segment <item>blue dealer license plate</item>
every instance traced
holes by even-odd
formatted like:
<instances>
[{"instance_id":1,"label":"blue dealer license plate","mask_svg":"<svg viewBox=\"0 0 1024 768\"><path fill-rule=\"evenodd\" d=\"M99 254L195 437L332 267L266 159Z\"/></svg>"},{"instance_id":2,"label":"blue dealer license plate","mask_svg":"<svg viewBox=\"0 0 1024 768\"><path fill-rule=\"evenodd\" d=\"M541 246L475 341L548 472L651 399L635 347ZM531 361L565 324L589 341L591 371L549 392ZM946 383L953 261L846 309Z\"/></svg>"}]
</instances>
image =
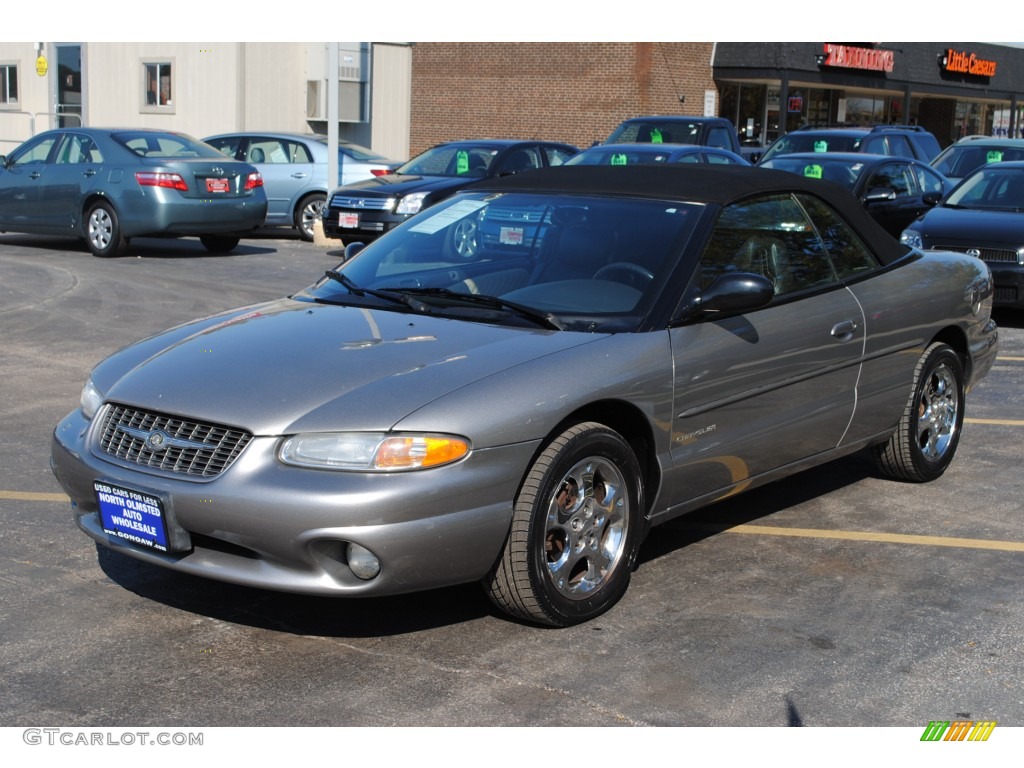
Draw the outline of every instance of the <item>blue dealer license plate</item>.
<instances>
[{"instance_id":1,"label":"blue dealer license plate","mask_svg":"<svg viewBox=\"0 0 1024 768\"><path fill-rule=\"evenodd\" d=\"M168 539L166 521L161 500L150 494L97 481L93 482L98 504L102 526L106 533L137 545L163 552L168 552Z\"/></svg>"}]
</instances>

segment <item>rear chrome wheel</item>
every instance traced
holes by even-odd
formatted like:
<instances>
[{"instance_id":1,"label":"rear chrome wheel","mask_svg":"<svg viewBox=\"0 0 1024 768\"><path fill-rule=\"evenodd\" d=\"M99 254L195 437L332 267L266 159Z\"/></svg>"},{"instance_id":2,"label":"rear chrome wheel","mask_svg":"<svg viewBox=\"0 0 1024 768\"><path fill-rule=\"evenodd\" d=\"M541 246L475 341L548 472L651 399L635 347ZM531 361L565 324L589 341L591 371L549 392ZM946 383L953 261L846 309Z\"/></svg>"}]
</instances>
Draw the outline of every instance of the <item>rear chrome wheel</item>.
<instances>
[{"instance_id":1,"label":"rear chrome wheel","mask_svg":"<svg viewBox=\"0 0 1024 768\"><path fill-rule=\"evenodd\" d=\"M626 592L640 539L643 498L640 469L630 445L617 433L598 423L584 423L571 427L552 441L538 457L527 474L515 504L511 529L502 556L484 583L494 604L513 615L542 624L566 626L594 618L610 608Z\"/></svg>"},{"instance_id":2,"label":"rear chrome wheel","mask_svg":"<svg viewBox=\"0 0 1024 768\"><path fill-rule=\"evenodd\" d=\"M912 393L898 427L888 442L874 448L876 464L882 473L895 479L916 482L926 482L940 477L953 459L958 443L964 415L963 367L959 357L947 344L935 343L928 348L917 363Z\"/></svg>"},{"instance_id":3,"label":"rear chrome wheel","mask_svg":"<svg viewBox=\"0 0 1024 768\"><path fill-rule=\"evenodd\" d=\"M303 241L310 242L314 240L314 226L316 221L322 217L322 213L326 203L326 196L322 194L313 194L303 199L295 211L294 223Z\"/></svg>"}]
</instances>

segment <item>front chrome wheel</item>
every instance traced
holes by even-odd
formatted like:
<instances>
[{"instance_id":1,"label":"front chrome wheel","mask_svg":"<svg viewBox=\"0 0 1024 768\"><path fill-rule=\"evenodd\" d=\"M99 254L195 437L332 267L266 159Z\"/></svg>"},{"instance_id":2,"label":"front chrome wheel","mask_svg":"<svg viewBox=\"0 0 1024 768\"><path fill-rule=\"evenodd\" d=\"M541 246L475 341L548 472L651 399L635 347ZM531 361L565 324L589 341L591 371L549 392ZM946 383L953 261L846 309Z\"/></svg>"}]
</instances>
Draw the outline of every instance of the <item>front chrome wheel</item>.
<instances>
[{"instance_id":1,"label":"front chrome wheel","mask_svg":"<svg viewBox=\"0 0 1024 768\"><path fill-rule=\"evenodd\" d=\"M296 224L302 239L306 241L313 241L314 237L314 225L316 221L322 217L323 210L326 205L326 198L322 195L315 195L306 199L302 204L298 212Z\"/></svg>"},{"instance_id":2,"label":"front chrome wheel","mask_svg":"<svg viewBox=\"0 0 1024 768\"><path fill-rule=\"evenodd\" d=\"M641 470L632 446L619 433L600 423L584 422L571 426L547 444L528 470L515 501L510 529L501 557L483 581L491 600L502 610L529 621L556 626L566 626L593 619L614 605L625 593L642 536L644 493Z\"/></svg>"},{"instance_id":3,"label":"front chrome wheel","mask_svg":"<svg viewBox=\"0 0 1024 768\"><path fill-rule=\"evenodd\" d=\"M630 512L625 480L621 472L607 460L599 457L588 457L574 466L562 479L549 502L545 525L545 559L548 577L557 592L568 599L577 600L587 597L608 582L622 562Z\"/></svg>"}]
</instances>

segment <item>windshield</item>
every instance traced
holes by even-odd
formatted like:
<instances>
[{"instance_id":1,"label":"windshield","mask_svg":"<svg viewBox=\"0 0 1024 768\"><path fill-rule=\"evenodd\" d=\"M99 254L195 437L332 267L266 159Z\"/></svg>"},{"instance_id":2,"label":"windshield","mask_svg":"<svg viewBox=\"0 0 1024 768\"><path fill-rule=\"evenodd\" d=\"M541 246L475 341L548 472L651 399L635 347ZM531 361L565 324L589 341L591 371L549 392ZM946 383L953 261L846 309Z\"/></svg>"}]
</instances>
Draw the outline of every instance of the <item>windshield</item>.
<instances>
[{"instance_id":1,"label":"windshield","mask_svg":"<svg viewBox=\"0 0 1024 768\"><path fill-rule=\"evenodd\" d=\"M465 176L472 177L485 177L499 150L493 147L465 145L446 145L432 148L410 160L396 170L396 174L457 177Z\"/></svg>"},{"instance_id":2,"label":"windshield","mask_svg":"<svg viewBox=\"0 0 1024 768\"><path fill-rule=\"evenodd\" d=\"M863 137L859 135L839 134L827 134L796 131L783 136L774 143L765 154L763 160L786 154L808 152L858 152Z\"/></svg>"},{"instance_id":3,"label":"windshield","mask_svg":"<svg viewBox=\"0 0 1024 768\"><path fill-rule=\"evenodd\" d=\"M948 177L957 178L963 178L976 169L989 164L1010 161L1024 160L1024 147L1009 147L994 145L980 145L969 144L950 147L939 157L935 159L933 166L938 172Z\"/></svg>"},{"instance_id":4,"label":"windshield","mask_svg":"<svg viewBox=\"0 0 1024 768\"><path fill-rule=\"evenodd\" d=\"M984 167L967 178L951 193L945 202L944 206L974 209L1020 211L1024 210L1024 167L1008 168L996 166Z\"/></svg>"},{"instance_id":5,"label":"windshield","mask_svg":"<svg viewBox=\"0 0 1024 768\"><path fill-rule=\"evenodd\" d=\"M634 330L664 286L705 206L697 204L591 196L530 193L478 193L462 193L429 209L371 244L299 298L372 306L399 311L417 311L461 319L584 330Z\"/></svg>"},{"instance_id":6,"label":"windshield","mask_svg":"<svg viewBox=\"0 0 1024 768\"><path fill-rule=\"evenodd\" d=\"M605 143L650 143L699 144L702 124L698 122L674 121L638 121L621 124L609 137Z\"/></svg>"},{"instance_id":7,"label":"windshield","mask_svg":"<svg viewBox=\"0 0 1024 768\"><path fill-rule=\"evenodd\" d=\"M217 150L186 135L174 133L164 133L149 131L124 131L112 134L114 140L141 157L177 158L186 157L205 157L223 160L224 156Z\"/></svg>"},{"instance_id":8,"label":"windshield","mask_svg":"<svg viewBox=\"0 0 1024 768\"><path fill-rule=\"evenodd\" d=\"M584 151L566 161L565 165L622 165L655 164L668 162L671 155L669 148L662 149L654 148L635 148L604 146L598 146ZM698 153L692 153L693 160L699 160Z\"/></svg>"},{"instance_id":9,"label":"windshield","mask_svg":"<svg viewBox=\"0 0 1024 768\"><path fill-rule=\"evenodd\" d=\"M859 160L835 160L822 157L809 158L805 156L783 155L761 163L762 167L785 171L809 178L823 179L831 181L851 190L860 176L865 166L864 162Z\"/></svg>"}]
</instances>

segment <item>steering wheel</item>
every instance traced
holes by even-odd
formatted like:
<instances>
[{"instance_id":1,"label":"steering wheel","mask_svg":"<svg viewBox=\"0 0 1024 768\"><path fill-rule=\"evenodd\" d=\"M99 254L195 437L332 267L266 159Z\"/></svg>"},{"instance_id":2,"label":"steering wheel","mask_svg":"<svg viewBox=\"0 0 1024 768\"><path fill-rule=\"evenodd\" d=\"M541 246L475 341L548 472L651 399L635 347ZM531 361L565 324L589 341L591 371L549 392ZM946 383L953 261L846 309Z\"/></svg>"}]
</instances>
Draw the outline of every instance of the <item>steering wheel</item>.
<instances>
[{"instance_id":1,"label":"steering wheel","mask_svg":"<svg viewBox=\"0 0 1024 768\"><path fill-rule=\"evenodd\" d=\"M633 287L642 286L647 282L655 280L653 273L644 267L635 263L627 262L612 262L602 267L593 275L593 279L611 279L609 275L616 274L624 275L627 280L617 280Z\"/></svg>"}]
</instances>

